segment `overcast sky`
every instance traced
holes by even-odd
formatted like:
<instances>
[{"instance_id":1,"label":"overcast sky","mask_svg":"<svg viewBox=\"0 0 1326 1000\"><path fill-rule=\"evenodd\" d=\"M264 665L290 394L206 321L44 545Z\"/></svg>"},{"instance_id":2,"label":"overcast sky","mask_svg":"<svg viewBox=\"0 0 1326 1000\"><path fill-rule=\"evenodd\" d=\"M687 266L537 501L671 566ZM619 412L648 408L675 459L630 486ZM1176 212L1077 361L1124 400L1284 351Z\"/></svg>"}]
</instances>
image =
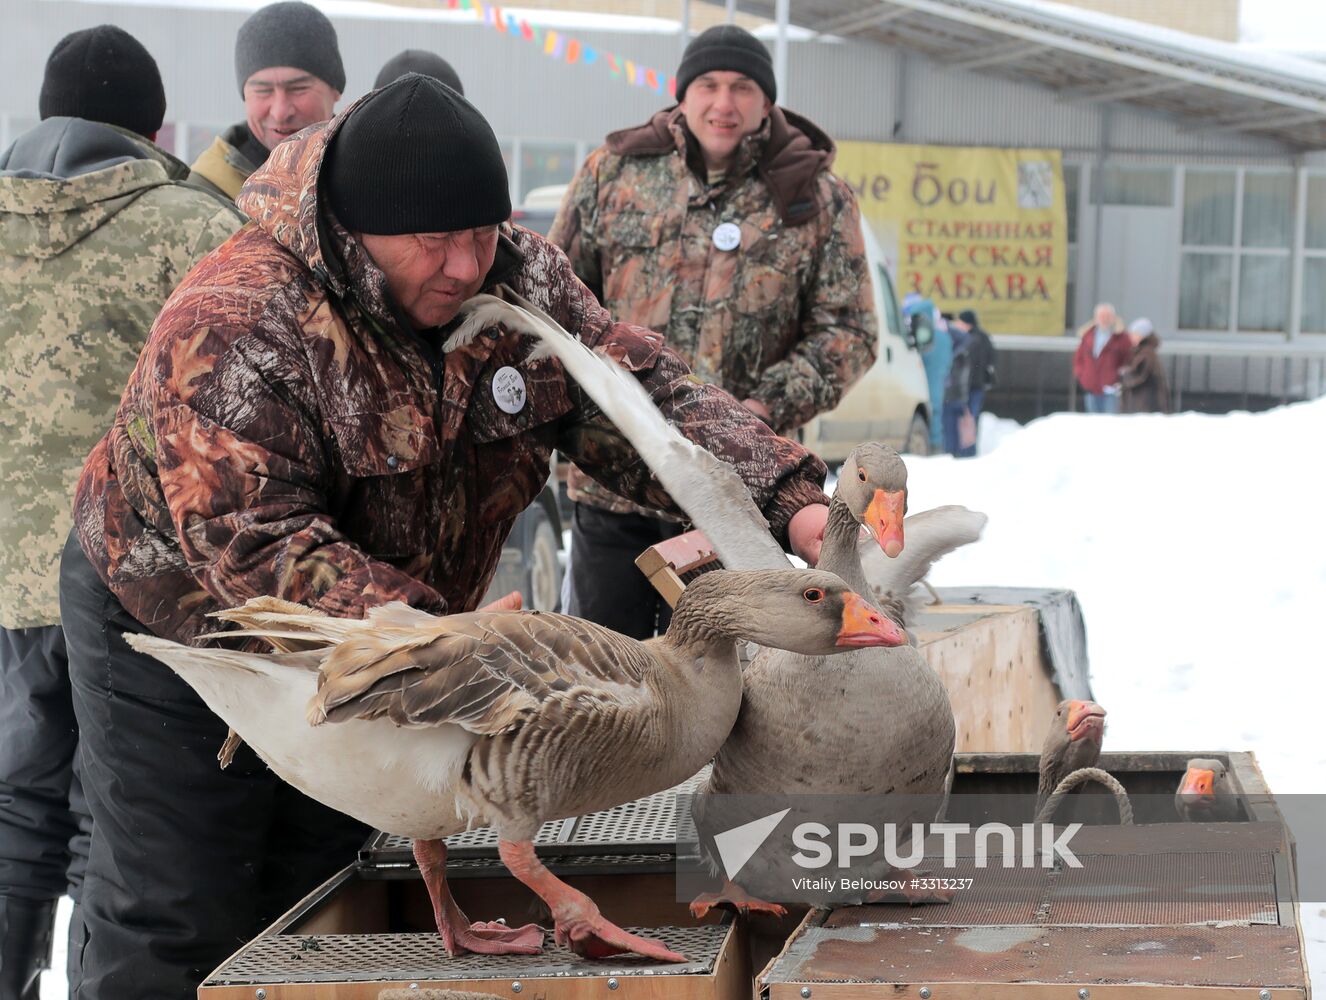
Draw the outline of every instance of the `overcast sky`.
<instances>
[{"instance_id":1,"label":"overcast sky","mask_svg":"<svg viewBox=\"0 0 1326 1000\"><path fill-rule=\"evenodd\" d=\"M1326 4L1318 0L1242 0L1240 21L1243 41L1301 51L1326 52Z\"/></svg>"}]
</instances>

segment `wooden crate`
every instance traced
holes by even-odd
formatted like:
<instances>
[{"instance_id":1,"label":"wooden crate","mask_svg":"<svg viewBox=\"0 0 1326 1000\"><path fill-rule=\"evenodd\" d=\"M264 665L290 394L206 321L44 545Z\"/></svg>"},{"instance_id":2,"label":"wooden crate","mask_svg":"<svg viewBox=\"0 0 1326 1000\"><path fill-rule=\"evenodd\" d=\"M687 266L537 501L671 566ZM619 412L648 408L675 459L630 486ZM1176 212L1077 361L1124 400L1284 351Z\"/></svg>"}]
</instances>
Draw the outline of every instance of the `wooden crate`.
<instances>
[{"instance_id":1,"label":"wooden crate","mask_svg":"<svg viewBox=\"0 0 1326 1000\"><path fill-rule=\"evenodd\" d=\"M1039 611L1027 605L959 604L940 603L926 608L917 628L918 645L947 688L955 712L957 752L1012 751L1039 751L1057 704L1063 698L1041 645ZM721 563L701 534L692 531L650 546L634 562L668 603L673 606L689 581Z\"/></svg>"},{"instance_id":2,"label":"wooden crate","mask_svg":"<svg viewBox=\"0 0 1326 1000\"><path fill-rule=\"evenodd\" d=\"M957 752L1039 751L1061 696L1042 651L1038 613L1033 607L954 604L933 605L922 615L918 631L918 645L929 664L939 675L949 693L956 722L956 748Z\"/></svg>"},{"instance_id":3,"label":"wooden crate","mask_svg":"<svg viewBox=\"0 0 1326 1000\"><path fill-rule=\"evenodd\" d=\"M588 962L553 944L550 933L541 956L446 956L434 926L427 894L417 872L377 873L352 864L308 896L210 974L198 991L199 1000L383 1000L435 990L463 990L518 1000L586 1000L591 997L615 1000L742 1000L750 996L751 971L744 937L718 915L698 924L676 898L672 871L632 874L630 864L618 865L619 874L575 875L576 868L595 871L594 858L575 858L567 865L549 864L568 882L591 895L606 916L624 926L660 938L691 960L685 965L664 965L627 957ZM532 921L551 926L541 903L494 862L473 858L450 870L450 884L460 905L474 920L505 918L512 926ZM597 871L612 870L610 858Z\"/></svg>"},{"instance_id":4,"label":"wooden crate","mask_svg":"<svg viewBox=\"0 0 1326 1000\"><path fill-rule=\"evenodd\" d=\"M1251 754L1218 752L1105 754L1100 763L1135 794L1154 795L1144 803L1145 823L1129 827L1105 824L1085 827L1073 841L1083 868L1045 871L1042 886L1030 879L1027 892L976 905L960 897L948 906L867 906L811 911L756 980L761 1000L872 1000L915 997L919 1000L1254 1000L1304 1000L1311 995L1298 913L1292 841ZM1215 757L1226 762L1241 800L1242 822L1184 825L1173 811L1172 795L1189 756ZM959 758L954 791L1023 792L1034 789L1036 759L1032 754L977 754ZM1147 898L1148 883L1138 873L1169 881Z\"/></svg>"}]
</instances>

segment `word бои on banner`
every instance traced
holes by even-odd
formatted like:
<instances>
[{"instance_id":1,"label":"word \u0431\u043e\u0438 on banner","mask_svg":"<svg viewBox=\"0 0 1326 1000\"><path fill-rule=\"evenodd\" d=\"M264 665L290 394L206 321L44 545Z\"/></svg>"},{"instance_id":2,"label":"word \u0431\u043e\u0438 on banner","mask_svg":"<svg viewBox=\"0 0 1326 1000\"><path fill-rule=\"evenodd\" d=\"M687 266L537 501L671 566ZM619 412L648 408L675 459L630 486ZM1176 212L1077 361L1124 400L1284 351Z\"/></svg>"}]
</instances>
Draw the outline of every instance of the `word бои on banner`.
<instances>
[{"instance_id":1,"label":"word \u0431\u043e\u0438 on banner","mask_svg":"<svg viewBox=\"0 0 1326 1000\"><path fill-rule=\"evenodd\" d=\"M607 67L611 76L633 85L675 98L676 86L675 77L589 45L555 30L541 28L513 15L504 13L500 7L477 0L446 0L448 9L474 12L479 20L498 31L530 42L541 48L543 53L551 58L565 61L568 65L601 63Z\"/></svg>"}]
</instances>

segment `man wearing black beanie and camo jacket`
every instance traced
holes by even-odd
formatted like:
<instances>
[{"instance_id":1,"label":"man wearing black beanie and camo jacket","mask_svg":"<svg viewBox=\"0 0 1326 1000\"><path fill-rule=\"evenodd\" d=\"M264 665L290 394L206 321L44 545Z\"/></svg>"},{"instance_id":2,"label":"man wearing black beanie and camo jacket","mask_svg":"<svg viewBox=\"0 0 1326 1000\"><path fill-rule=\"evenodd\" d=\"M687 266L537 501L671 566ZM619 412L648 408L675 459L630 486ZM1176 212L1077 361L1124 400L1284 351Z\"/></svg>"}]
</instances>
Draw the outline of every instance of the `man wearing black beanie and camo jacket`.
<instances>
[{"instance_id":1,"label":"man wearing black beanie and camo jacket","mask_svg":"<svg viewBox=\"0 0 1326 1000\"><path fill-rule=\"evenodd\" d=\"M531 341L495 326L462 347L447 344L463 302L505 284L633 373L679 430L736 468L779 539L813 561L827 516L821 461L773 432L731 397L692 378L686 365L648 330L615 322L575 277L562 251L533 233L508 225L511 208L501 149L488 123L460 94L430 78L411 73L366 96L330 122L278 146L242 190L237 205L253 222L191 272L159 315L108 435L91 451L74 497L74 531L63 555L61 589L89 800L97 832L84 901L88 931L83 998L187 996L205 974L295 900L354 857L366 831L287 787L243 747L224 773L215 762L227 729L167 666L127 647L127 631L198 643L224 624L209 614L264 594L346 618L393 600L436 614L474 610L486 592L514 520L544 486L552 449L562 451L615 492L655 509L678 510L624 439L552 358L531 359ZM132 899L103 890L109 878L136 887Z\"/></svg>"},{"instance_id":2,"label":"man wearing black beanie and camo jacket","mask_svg":"<svg viewBox=\"0 0 1326 1000\"><path fill-rule=\"evenodd\" d=\"M719 25L700 33L686 48L675 78L678 102L637 127L615 132L585 161L571 184L548 238L566 251L574 270L614 317L660 332L701 379L727 390L779 434L787 434L833 407L874 362L878 336L859 211L850 186L829 172L836 151L832 140L812 122L778 106L772 59L760 40L736 25ZM682 526L607 490L573 467L568 485L575 507L572 521L568 612L642 640L665 628L669 610L633 562L650 545L679 532Z\"/></svg>"}]
</instances>

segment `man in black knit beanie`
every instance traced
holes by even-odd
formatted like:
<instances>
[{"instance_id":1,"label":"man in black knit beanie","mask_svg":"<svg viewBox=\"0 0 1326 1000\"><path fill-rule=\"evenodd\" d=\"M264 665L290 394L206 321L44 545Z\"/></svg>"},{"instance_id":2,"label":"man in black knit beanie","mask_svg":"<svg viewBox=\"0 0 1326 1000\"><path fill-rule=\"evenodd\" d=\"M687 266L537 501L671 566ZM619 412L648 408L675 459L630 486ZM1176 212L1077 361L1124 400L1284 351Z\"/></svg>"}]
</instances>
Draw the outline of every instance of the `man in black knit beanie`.
<instances>
[{"instance_id":1,"label":"man in black knit beanie","mask_svg":"<svg viewBox=\"0 0 1326 1000\"><path fill-rule=\"evenodd\" d=\"M611 133L573 178L548 238L566 251L575 271L611 314L659 332L701 378L728 391L779 434L789 434L833 407L874 362L878 335L859 211L852 189L830 171L836 151L832 139L811 121L779 105L772 58L762 42L745 29L730 24L711 27L689 42L676 72L676 105L656 112L645 124ZM665 629L671 612L633 562L644 549L681 531L681 525L623 500L574 467L567 481L573 508L566 611L642 640Z\"/></svg>"}]
</instances>

